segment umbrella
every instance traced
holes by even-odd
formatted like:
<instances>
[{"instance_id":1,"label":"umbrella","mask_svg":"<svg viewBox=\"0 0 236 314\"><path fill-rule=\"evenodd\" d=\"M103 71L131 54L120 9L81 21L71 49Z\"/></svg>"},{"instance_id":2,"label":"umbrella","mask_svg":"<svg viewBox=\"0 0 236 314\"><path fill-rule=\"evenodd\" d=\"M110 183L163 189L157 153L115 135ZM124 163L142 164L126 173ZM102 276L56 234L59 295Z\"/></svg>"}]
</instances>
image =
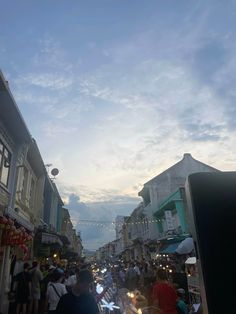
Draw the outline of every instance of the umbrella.
<instances>
[{"instance_id":1,"label":"umbrella","mask_svg":"<svg viewBox=\"0 0 236 314\"><path fill-rule=\"evenodd\" d=\"M189 237L185 239L180 243L175 252L179 254L189 254L194 248L194 246L193 239Z\"/></svg>"}]
</instances>

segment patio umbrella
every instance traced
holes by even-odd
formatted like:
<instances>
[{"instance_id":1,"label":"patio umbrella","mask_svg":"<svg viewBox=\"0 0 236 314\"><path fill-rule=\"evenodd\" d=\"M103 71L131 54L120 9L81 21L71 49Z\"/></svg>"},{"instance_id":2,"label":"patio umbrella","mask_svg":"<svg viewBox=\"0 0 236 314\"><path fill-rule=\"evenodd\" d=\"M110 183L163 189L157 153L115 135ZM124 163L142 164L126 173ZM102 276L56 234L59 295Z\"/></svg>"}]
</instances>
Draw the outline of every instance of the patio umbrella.
<instances>
[{"instance_id":1,"label":"patio umbrella","mask_svg":"<svg viewBox=\"0 0 236 314\"><path fill-rule=\"evenodd\" d=\"M194 248L194 246L193 239L189 237L185 239L180 243L175 252L179 254L189 254Z\"/></svg>"}]
</instances>

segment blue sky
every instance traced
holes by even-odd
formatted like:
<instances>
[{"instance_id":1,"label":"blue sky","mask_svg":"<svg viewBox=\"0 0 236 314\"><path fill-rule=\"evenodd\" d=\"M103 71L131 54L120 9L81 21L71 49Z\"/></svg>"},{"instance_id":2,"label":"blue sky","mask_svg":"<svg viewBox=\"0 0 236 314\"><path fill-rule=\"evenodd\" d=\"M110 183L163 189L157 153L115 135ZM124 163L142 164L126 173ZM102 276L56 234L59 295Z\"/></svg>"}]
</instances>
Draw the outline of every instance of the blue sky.
<instances>
[{"instance_id":1,"label":"blue sky","mask_svg":"<svg viewBox=\"0 0 236 314\"><path fill-rule=\"evenodd\" d=\"M36 138L45 162L59 168L61 172L56 182L71 211L74 224L81 229L85 246L93 249L115 236L112 230L100 230L78 224L79 219L100 219L107 215L111 220L118 214L129 214L141 200L136 195L145 182L179 160L185 152L190 152L195 158L222 170L236 170L235 152L236 110L235 102L236 60L235 1L179 0L148 0L35 1L1 1L0 21L0 67L10 84L11 90L32 134Z\"/></svg>"}]
</instances>

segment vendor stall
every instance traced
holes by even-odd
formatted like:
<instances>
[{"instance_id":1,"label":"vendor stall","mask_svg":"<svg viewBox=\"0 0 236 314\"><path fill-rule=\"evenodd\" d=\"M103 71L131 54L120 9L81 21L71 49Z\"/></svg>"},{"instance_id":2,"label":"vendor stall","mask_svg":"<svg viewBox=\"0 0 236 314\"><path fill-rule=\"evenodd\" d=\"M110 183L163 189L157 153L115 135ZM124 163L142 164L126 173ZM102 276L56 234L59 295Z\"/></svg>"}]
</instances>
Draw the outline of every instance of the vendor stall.
<instances>
[{"instance_id":1,"label":"vendor stall","mask_svg":"<svg viewBox=\"0 0 236 314\"><path fill-rule=\"evenodd\" d=\"M200 287L199 278L196 261L196 257L189 257L185 262L185 268L187 275L188 286L189 298L190 308L193 309L193 313L197 312L198 311L194 311L198 309L201 303Z\"/></svg>"}]
</instances>

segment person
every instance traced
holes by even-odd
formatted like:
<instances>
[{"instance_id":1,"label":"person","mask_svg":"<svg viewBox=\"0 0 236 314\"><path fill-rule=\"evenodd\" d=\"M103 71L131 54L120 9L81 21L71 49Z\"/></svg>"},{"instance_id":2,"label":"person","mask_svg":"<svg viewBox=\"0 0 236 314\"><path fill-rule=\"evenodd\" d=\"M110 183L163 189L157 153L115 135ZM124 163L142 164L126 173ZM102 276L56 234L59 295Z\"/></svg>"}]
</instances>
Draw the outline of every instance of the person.
<instances>
[{"instance_id":1,"label":"person","mask_svg":"<svg viewBox=\"0 0 236 314\"><path fill-rule=\"evenodd\" d=\"M63 280L63 272L57 269L56 268L53 272L52 277L52 281L48 283L47 292L46 294L45 313L48 309L48 313L52 314L56 313L56 308L59 301L62 296L67 293L67 291L65 285L60 282Z\"/></svg>"},{"instance_id":2,"label":"person","mask_svg":"<svg viewBox=\"0 0 236 314\"><path fill-rule=\"evenodd\" d=\"M163 314L178 314L176 309L177 303L177 298L178 300L177 294L175 290L170 284L167 279L166 271L162 269L158 269L157 272L157 281L154 285L152 294L153 304L155 306L159 307Z\"/></svg>"},{"instance_id":3,"label":"person","mask_svg":"<svg viewBox=\"0 0 236 314\"><path fill-rule=\"evenodd\" d=\"M178 290L177 288L177 294L179 298L177 302L177 313L180 314L188 314L188 310L187 306L185 302L185 290L183 288L179 288Z\"/></svg>"},{"instance_id":4,"label":"person","mask_svg":"<svg viewBox=\"0 0 236 314\"><path fill-rule=\"evenodd\" d=\"M137 261L134 265L134 270L136 273L136 287L138 287L141 274L140 269L138 265L138 263Z\"/></svg>"},{"instance_id":5,"label":"person","mask_svg":"<svg viewBox=\"0 0 236 314\"><path fill-rule=\"evenodd\" d=\"M125 273L122 267L120 267L118 274L118 280L120 288L124 288L125 284Z\"/></svg>"},{"instance_id":6,"label":"person","mask_svg":"<svg viewBox=\"0 0 236 314\"><path fill-rule=\"evenodd\" d=\"M77 280L77 275L78 271L77 269L75 273L73 270L70 270L69 272L69 276L64 282L64 284L68 287L70 287L76 284Z\"/></svg>"},{"instance_id":7,"label":"person","mask_svg":"<svg viewBox=\"0 0 236 314\"><path fill-rule=\"evenodd\" d=\"M53 272L55 269L55 267L53 267L53 268L48 265L44 265L46 266L41 266L41 271L43 275L43 278L41 282L40 283L40 290L41 298L39 304L39 313L42 314L44 311L46 301L47 297L46 295L47 291L48 284L52 281L52 276Z\"/></svg>"},{"instance_id":8,"label":"person","mask_svg":"<svg viewBox=\"0 0 236 314\"><path fill-rule=\"evenodd\" d=\"M176 289L180 289L181 288L185 290L185 296L187 303L189 303L188 292L188 287L187 276L185 272L185 266L184 263L181 267L181 269L178 273L175 266L172 267L172 282Z\"/></svg>"},{"instance_id":9,"label":"person","mask_svg":"<svg viewBox=\"0 0 236 314\"><path fill-rule=\"evenodd\" d=\"M57 306L56 314L93 314L99 314L99 310L96 302L93 296L90 292L90 286L93 281L93 277L91 273L88 269L82 269L78 274L77 283L72 288L66 295L62 296Z\"/></svg>"},{"instance_id":10,"label":"person","mask_svg":"<svg viewBox=\"0 0 236 314\"><path fill-rule=\"evenodd\" d=\"M132 290L130 291L134 291L136 289L137 283L137 274L135 270L134 269L134 264L132 263L130 263L129 267L126 273L126 285L127 289Z\"/></svg>"},{"instance_id":11,"label":"person","mask_svg":"<svg viewBox=\"0 0 236 314\"><path fill-rule=\"evenodd\" d=\"M104 277L105 286L110 287L113 285L113 279L111 271L110 267L109 269L108 267L106 275Z\"/></svg>"},{"instance_id":12,"label":"person","mask_svg":"<svg viewBox=\"0 0 236 314\"><path fill-rule=\"evenodd\" d=\"M150 300L151 293L152 289L152 280L154 275L152 269L148 263L145 263L145 264L142 270L141 275L141 281L144 295Z\"/></svg>"},{"instance_id":13,"label":"person","mask_svg":"<svg viewBox=\"0 0 236 314\"><path fill-rule=\"evenodd\" d=\"M32 281L31 286L31 300L29 308L29 314L34 313L32 314L37 314L38 312L38 308L40 297L40 284L43 278L43 275L39 268L39 266L37 262L35 260L32 264L32 268L29 272Z\"/></svg>"},{"instance_id":14,"label":"person","mask_svg":"<svg viewBox=\"0 0 236 314\"><path fill-rule=\"evenodd\" d=\"M16 310L16 314L26 314L27 306L31 293L31 277L28 271L30 266L29 263L24 263L23 267L23 271L17 274L15 278L16 301L17 305Z\"/></svg>"}]
</instances>

